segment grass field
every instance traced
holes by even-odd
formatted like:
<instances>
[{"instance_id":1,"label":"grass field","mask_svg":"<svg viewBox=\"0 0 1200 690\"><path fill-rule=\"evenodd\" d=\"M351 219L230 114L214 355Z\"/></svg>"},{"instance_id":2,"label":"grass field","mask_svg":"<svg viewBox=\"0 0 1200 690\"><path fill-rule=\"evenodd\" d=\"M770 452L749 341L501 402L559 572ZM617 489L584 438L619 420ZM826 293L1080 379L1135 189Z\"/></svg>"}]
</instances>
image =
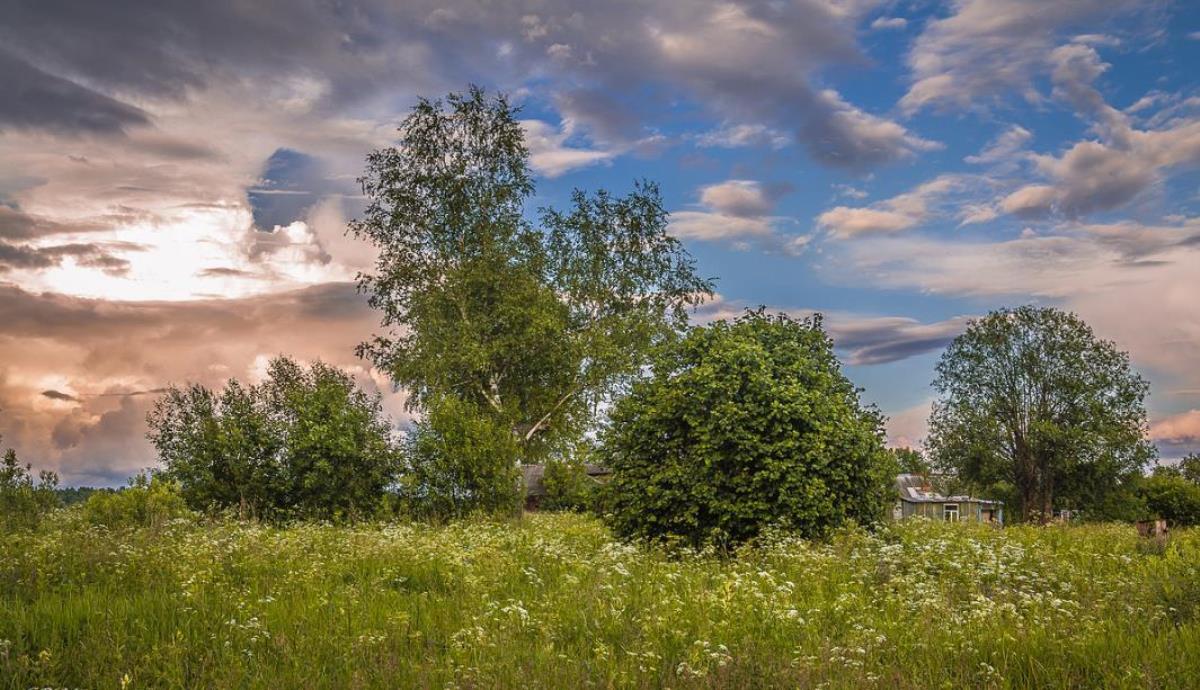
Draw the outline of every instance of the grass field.
<instances>
[{"instance_id":1,"label":"grass field","mask_svg":"<svg viewBox=\"0 0 1200 690\"><path fill-rule=\"evenodd\" d=\"M84 525L66 513L36 532L0 536L0 688L169 688L640 687L1003 688L1200 688L1200 531L1176 533L1166 545L1139 539L1131 528L1112 526L993 529L912 521L871 534L850 530L820 545L785 539L729 559L693 554L674 557L614 542L600 522L577 515L540 514L512 523L468 523L438 528L418 525L270 527L178 521L160 530L112 531Z\"/></svg>"}]
</instances>

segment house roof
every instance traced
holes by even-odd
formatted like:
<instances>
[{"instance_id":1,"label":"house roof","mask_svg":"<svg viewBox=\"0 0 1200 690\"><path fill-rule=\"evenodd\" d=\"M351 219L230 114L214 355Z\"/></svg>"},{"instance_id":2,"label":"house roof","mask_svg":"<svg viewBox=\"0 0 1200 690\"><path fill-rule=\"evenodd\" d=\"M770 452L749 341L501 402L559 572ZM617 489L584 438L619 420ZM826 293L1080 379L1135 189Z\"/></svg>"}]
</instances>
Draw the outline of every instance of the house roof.
<instances>
[{"instance_id":1,"label":"house roof","mask_svg":"<svg viewBox=\"0 0 1200 690\"><path fill-rule=\"evenodd\" d=\"M544 483L545 464L527 464L521 466L523 482L527 496L541 496L546 494ZM611 475L611 470L603 466L592 464L584 464L586 475L593 478Z\"/></svg>"},{"instance_id":2,"label":"house roof","mask_svg":"<svg viewBox=\"0 0 1200 690\"><path fill-rule=\"evenodd\" d=\"M895 486L900 499L908 502L919 503L973 502L984 504L1002 505L1004 501L977 498L966 495L960 495L946 496L935 492L925 476L914 474L901 474L896 477Z\"/></svg>"}]
</instances>

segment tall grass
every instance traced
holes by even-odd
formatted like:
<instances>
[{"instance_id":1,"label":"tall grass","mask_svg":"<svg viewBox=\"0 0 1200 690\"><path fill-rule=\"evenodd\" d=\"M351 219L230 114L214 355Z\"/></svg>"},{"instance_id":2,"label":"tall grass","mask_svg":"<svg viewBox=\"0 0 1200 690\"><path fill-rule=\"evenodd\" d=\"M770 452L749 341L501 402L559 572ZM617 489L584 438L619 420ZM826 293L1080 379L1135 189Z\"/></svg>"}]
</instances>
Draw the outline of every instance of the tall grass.
<instances>
[{"instance_id":1,"label":"tall grass","mask_svg":"<svg viewBox=\"0 0 1200 690\"><path fill-rule=\"evenodd\" d=\"M910 521L873 534L849 530L822 544L782 538L727 559L701 554L673 555L617 543L597 521L578 515L539 514L514 523L467 522L439 528L413 525L272 527L178 520L156 529L114 530L87 525L67 513L36 531L0 536L0 687L169 688L819 687L824 688L1200 688L1200 532L1179 533L1164 545L1140 540L1131 527L992 528Z\"/></svg>"}]
</instances>

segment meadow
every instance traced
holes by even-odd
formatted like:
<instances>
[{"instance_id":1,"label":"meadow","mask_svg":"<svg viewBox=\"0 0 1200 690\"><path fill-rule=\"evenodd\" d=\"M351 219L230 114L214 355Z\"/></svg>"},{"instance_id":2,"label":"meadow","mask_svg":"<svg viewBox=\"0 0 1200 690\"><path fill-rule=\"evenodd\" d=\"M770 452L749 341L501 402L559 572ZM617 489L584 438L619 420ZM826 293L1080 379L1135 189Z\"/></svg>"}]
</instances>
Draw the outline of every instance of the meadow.
<instances>
[{"instance_id":1,"label":"meadow","mask_svg":"<svg viewBox=\"0 0 1200 690\"><path fill-rule=\"evenodd\" d=\"M0 535L0 688L592 688L808 687L812 688L1200 688L1200 531L1179 531L1164 543L1141 539L1130 526L992 527L911 521L871 531L846 529L819 543L780 536L735 554L671 553L616 542L596 519L575 514L533 514L512 522L469 521L440 527L410 524L273 526L178 519L157 528L117 529L90 526L65 510L37 529Z\"/></svg>"}]
</instances>

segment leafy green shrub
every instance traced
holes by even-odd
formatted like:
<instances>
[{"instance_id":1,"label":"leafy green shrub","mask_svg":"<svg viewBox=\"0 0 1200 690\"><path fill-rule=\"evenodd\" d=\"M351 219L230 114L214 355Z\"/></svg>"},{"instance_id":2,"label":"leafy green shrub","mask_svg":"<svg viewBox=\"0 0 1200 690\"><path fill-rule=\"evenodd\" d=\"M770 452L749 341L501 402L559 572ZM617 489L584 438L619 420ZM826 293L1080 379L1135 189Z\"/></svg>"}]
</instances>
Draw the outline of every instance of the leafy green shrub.
<instances>
[{"instance_id":1,"label":"leafy green shrub","mask_svg":"<svg viewBox=\"0 0 1200 690\"><path fill-rule=\"evenodd\" d=\"M545 491L538 508L550 510L587 511L593 508L598 487L597 482L588 476L585 463L577 457L552 459L546 463L542 480Z\"/></svg>"},{"instance_id":2,"label":"leafy green shrub","mask_svg":"<svg viewBox=\"0 0 1200 690\"><path fill-rule=\"evenodd\" d=\"M60 501L56 492L58 481L57 475L51 472L43 471L35 478L32 474L30 465L22 466L17 459L16 452L10 448L4 454L0 466L0 526L5 529L28 528L36 526L47 513L60 506Z\"/></svg>"},{"instance_id":3,"label":"leafy green shrub","mask_svg":"<svg viewBox=\"0 0 1200 690\"><path fill-rule=\"evenodd\" d=\"M177 480L189 505L196 509L230 509L245 517L271 518L306 517L335 519L372 516L396 472L397 453L390 422L384 417L379 396L360 391L350 374L318 361L306 368L282 356L271 361L265 382L248 387L232 379L219 394L199 385L169 388L149 416L150 436L171 479Z\"/></svg>"},{"instance_id":4,"label":"leafy green shrub","mask_svg":"<svg viewBox=\"0 0 1200 690\"><path fill-rule=\"evenodd\" d=\"M616 403L600 449L600 460L614 472L606 491L612 523L619 535L695 545L732 545L755 537L770 524L813 537L849 521L865 523L879 519L890 496L895 464L883 447L881 414L860 404L858 392L842 373L819 317L797 321L784 315L769 316L761 310L692 330L682 340L661 350L655 358L652 377L634 384L629 395Z\"/></svg>"},{"instance_id":5,"label":"leafy green shrub","mask_svg":"<svg viewBox=\"0 0 1200 690\"><path fill-rule=\"evenodd\" d=\"M144 527L159 528L174 518L184 517L190 514L178 483L166 479L159 474L150 475L143 472L130 479L128 486L116 491L102 491L92 493L81 507L84 517L89 523L111 527Z\"/></svg>"},{"instance_id":6,"label":"leafy green shrub","mask_svg":"<svg viewBox=\"0 0 1200 690\"><path fill-rule=\"evenodd\" d=\"M1200 525L1200 486L1179 475L1157 473L1142 480L1139 492L1144 499L1146 507L1152 515L1166 519L1171 526L1185 526Z\"/></svg>"},{"instance_id":7,"label":"leafy green shrub","mask_svg":"<svg viewBox=\"0 0 1200 690\"><path fill-rule=\"evenodd\" d=\"M445 396L429 402L427 417L415 425L406 442L406 470L401 480L401 491L415 516L440 520L462 517L474 513L514 513L520 504L519 445L509 427L493 417L477 414L471 405L453 397Z\"/></svg>"}]
</instances>

